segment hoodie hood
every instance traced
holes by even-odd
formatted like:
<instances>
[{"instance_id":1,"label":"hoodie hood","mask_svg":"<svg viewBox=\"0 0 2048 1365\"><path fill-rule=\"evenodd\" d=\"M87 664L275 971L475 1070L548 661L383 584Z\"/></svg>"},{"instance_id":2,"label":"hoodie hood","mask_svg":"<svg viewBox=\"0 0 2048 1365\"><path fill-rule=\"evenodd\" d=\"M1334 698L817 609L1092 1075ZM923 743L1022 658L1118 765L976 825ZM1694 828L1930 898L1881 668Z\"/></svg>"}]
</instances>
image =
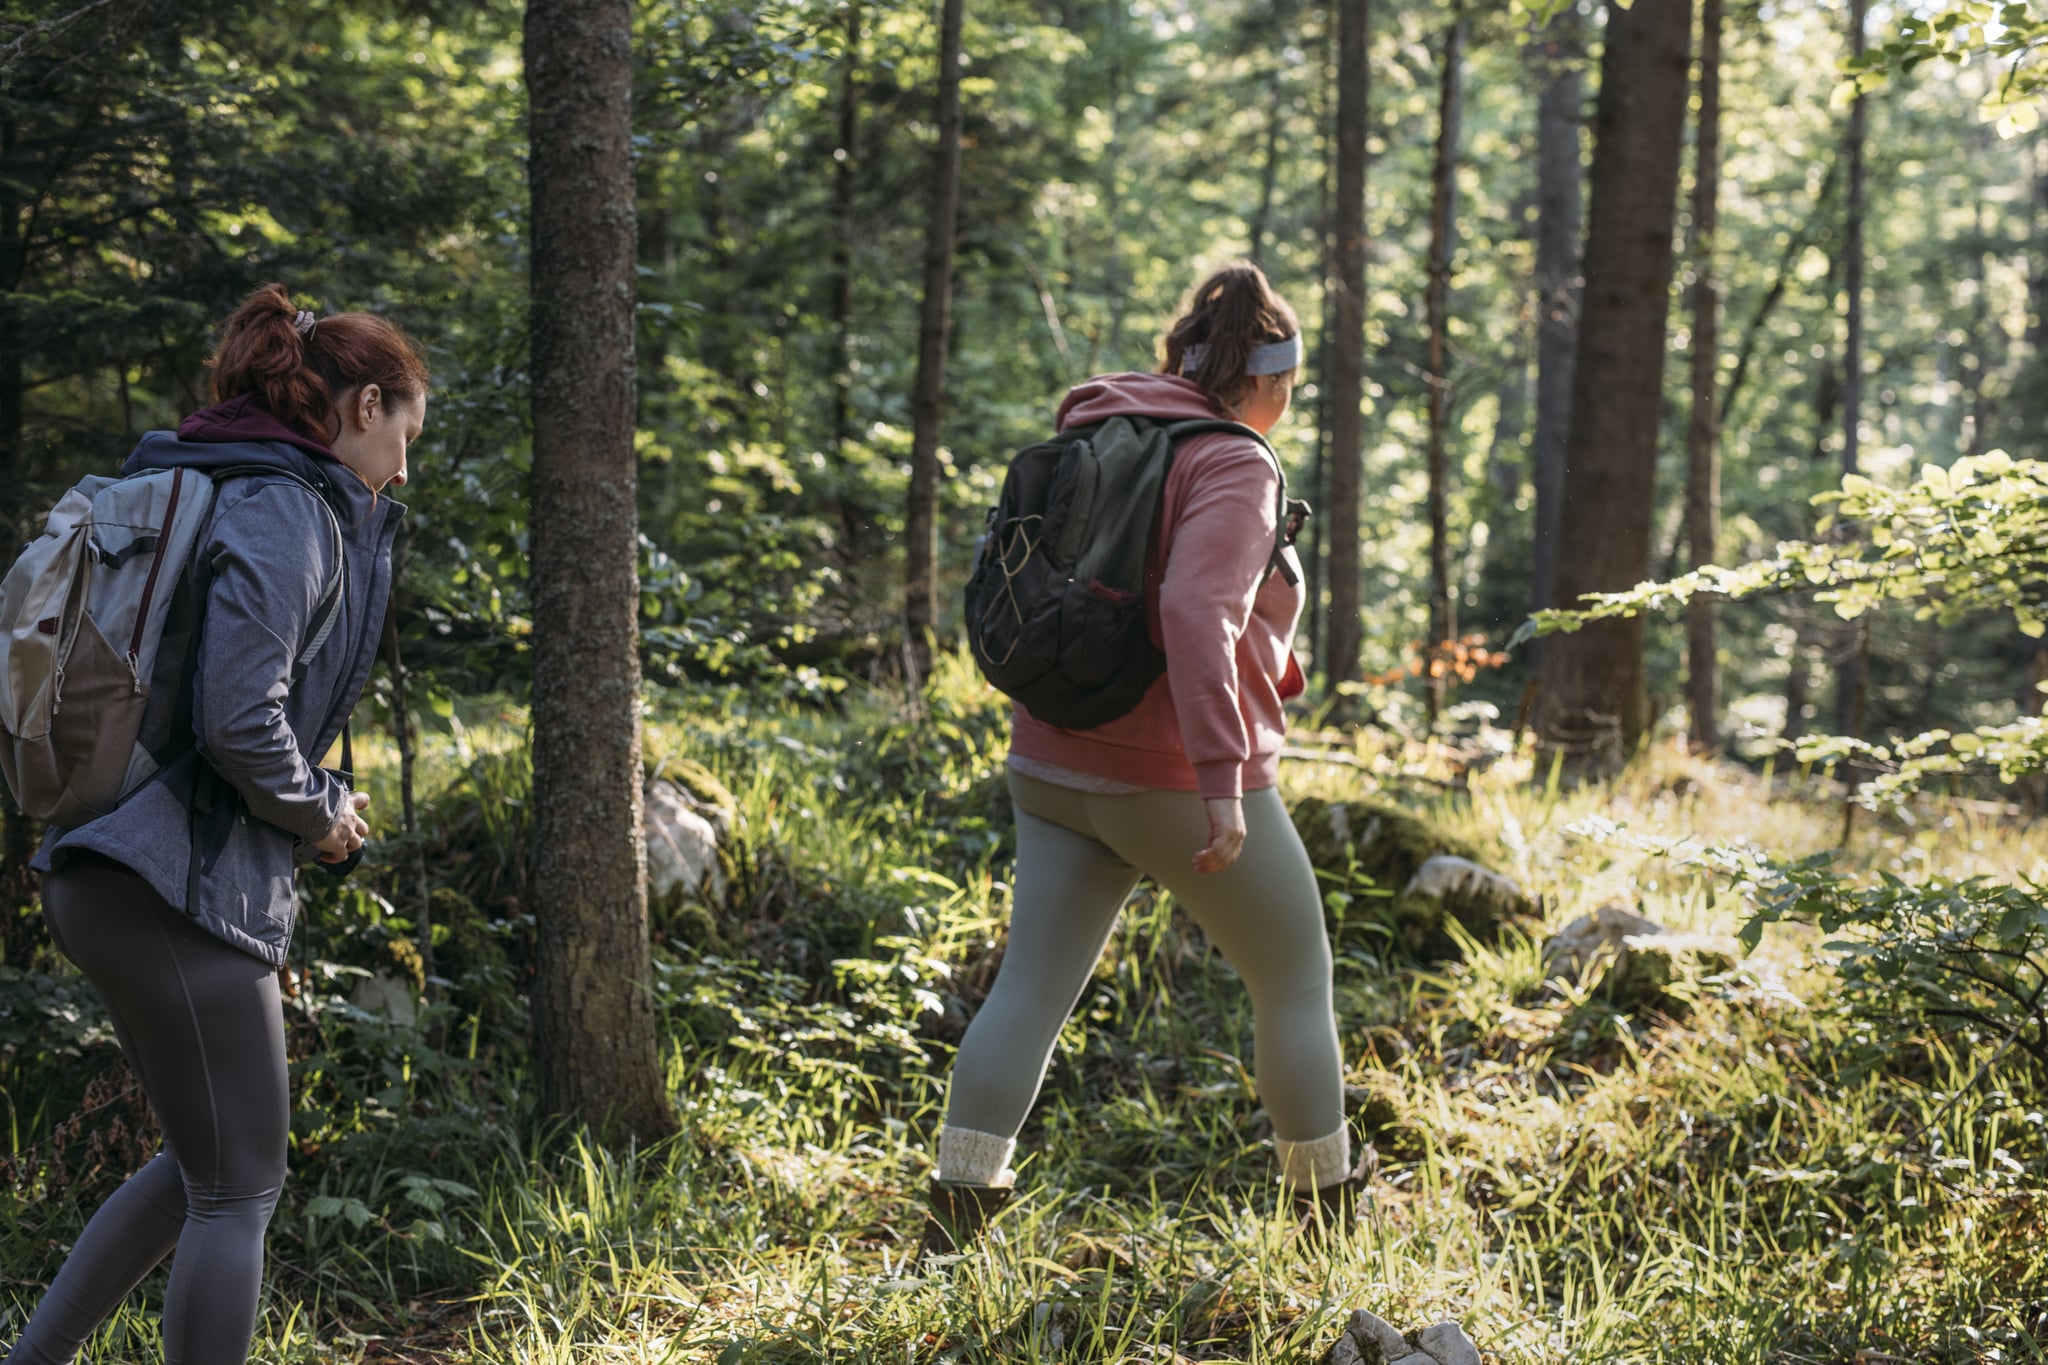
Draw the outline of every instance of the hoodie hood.
<instances>
[{"instance_id":1,"label":"hoodie hood","mask_svg":"<svg viewBox=\"0 0 2048 1365\"><path fill-rule=\"evenodd\" d=\"M192 414L181 423L177 432L153 431L145 434L122 468L123 475L157 469L184 467L213 471L234 467L264 467L293 475L321 491L346 526L362 525L377 509L377 499L368 486L321 443L282 422L247 394Z\"/></svg>"},{"instance_id":2,"label":"hoodie hood","mask_svg":"<svg viewBox=\"0 0 2048 1365\"><path fill-rule=\"evenodd\" d=\"M180 440L192 442L282 442L329 460L337 458L328 446L274 415L252 394L244 394L186 416L176 432Z\"/></svg>"},{"instance_id":3,"label":"hoodie hood","mask_svg":"<svg viewBox=\"0 0 2048 1365\"><path fill-rule=\"evenodd\" d=\"M1118 416L1143 416L1173 420L1218 418L1219 414L1204 391L1191 380L1179 376L1141 373L1119 373L1092 377L1072 389L1060 405L1056 421L1058 430L1090 425Z\"/></svg>"}]
</instances>

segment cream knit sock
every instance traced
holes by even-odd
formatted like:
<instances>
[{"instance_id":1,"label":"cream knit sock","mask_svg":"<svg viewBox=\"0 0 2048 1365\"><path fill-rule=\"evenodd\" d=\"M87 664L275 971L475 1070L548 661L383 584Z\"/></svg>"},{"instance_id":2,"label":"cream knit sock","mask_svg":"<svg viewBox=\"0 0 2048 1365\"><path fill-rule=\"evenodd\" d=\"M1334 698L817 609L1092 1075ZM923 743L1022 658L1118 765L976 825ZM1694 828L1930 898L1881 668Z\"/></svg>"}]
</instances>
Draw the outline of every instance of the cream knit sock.
<instances>
[{"instance_id":1,"label":"cream knit sock","mask_svg":"<svg viewBox=\"0 0 2048 1365\"><path fill-rule=\"evenodd\" d=\"M1004 1139L992 1134L948 1125L942 1129L939 1141L938 1179L944 1182L1002 1188L1011 1187L1015 1174L1007 1167L1016 1145L1014 1139Z\"/></svg>"},{"instance_id":2,"label":"cream knit sock","mask_svg":"<svg viewBox=\"0 0 2048 1365\"><path fill-rule=\"evenodd\" d=\"M1325 1137L1296 1142L1275 1137L1275 1146L1281 1167L1283 1182L1292 1188L1304 1190L1317 1189L1338 1183L1349 1176L1351 1168L1351 1140L1348 1127L1342 1127Z\"/></svg>"}]
</instances>

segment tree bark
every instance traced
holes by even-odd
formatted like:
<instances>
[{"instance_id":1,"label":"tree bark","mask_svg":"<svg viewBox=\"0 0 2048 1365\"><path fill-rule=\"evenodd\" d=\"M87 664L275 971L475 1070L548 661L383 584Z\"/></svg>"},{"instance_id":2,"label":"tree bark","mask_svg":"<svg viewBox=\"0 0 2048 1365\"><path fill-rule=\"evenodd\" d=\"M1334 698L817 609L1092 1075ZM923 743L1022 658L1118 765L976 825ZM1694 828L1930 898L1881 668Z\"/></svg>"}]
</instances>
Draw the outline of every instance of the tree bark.
<instances>
[{"instance_id":1,"label":"tree bark","mask_svg":"<svg viewBox=\"0 0 2048 1365\"><path fill-rule=\"evenodd\" d=\"M1330 55L1326 45L1319 67L1318 93L1313 111L1318 129L1318 200L1316 221L1320 230L1319 250L1323 287L1318 291L1319 321L1315 342L1316 404L1315 444L1312 450L1309 500L1326 514L1311 518L1308 524L1309 548L1305 566L1309 655L1318 667L1326 660L1325 566L1327 542L1323 527L1330 504L1327 494L1327 468L1331 444L1333 372L1331 338L1335 330L1335 300L1331 282L1335 278L1332 204L1334 200L1334 138L1330 115L1332 84Z\"/></svg>"},{"instance_id":2,"label":"tree bark","mask_svg":"<svg viewBox=\"0 0 2048 1365\"><path fill-rule=\"evenodd\" d=\"M431 887L424 848L417 838L419 828L416 795L416 728L411 700L410 675L405 664L398 625L399 589L404 580L411 531L409 526L402 526L394 549L391 593L383 628L383 643L391 690L391 726L400 761L401 828L410 845L416 904L414 937L421 959L426 995L430 1002L438 997Z\"/></svg>"},{"instance_id":3,"label":"tree bark","mask_svg":"<svg viewBox=\"0 0 2048 1365\"><path fill-rule=\"evenodd\" d=\"M1991 414L1986 382L1992 363L1993 324L1990 318L1986 244L1988 231L1983 200L1973 202L1974 239L1970 255L1971 305L1967 344L1962 360L1966 427L1959 442L1965 454L1976 456L1985 453Z\"/></svg>"},{"instance_id":4,"label":"tree bark","mask_svg":"<svg viewBox=\"0 0 2048 1365\"><path fill-rule=\"evenodd\" d=\"M1557 560L1557 600L1567 606L1588 592L1617 591L1639 583L1648 568L1677 186L1687 89L1692 10L1690 0L1637 0L1630 6L1609 5L1595 128L1584 299L1575 369ZM1540 745L1577 777L1616 770L1647 732L1642 620L1638 618L1594 624L1550 640L1539 674L1538 731Z\"/></svg>"},{"instance_id":5,"label":"tree bark","mask_svg":"<svg viewBox=\"0 0 2048 1365\"><path fill-rule=\"evenodd\" d=\"M1287 111L1277 70L1266 88L1267 122L1263 143L1258 204L1248 226L1248 258L1256 263L1261 260L1269 230L1282 155L1283 130Z\"/></svg>"},{"instance_id":6,"label":"tree bark","mask_svg":"<svg viewBox=\"0 0 2048 1365\"><path fill-rule=\"evenodd\" d=\"M1692 293L1691 408L1688 427L1686 513L1691 568L1696 569L1715 560L1720 518L1720 449L1718 372L1720 301L1716 270L1720 128L1720 61L1724 0L1702 0L1692 237L1694 280ZM1715 602L1702 598L1687 605L1687 688L1691 746L1707 754L1718 749L1719 680Z\"/></svg>"},{"instance_id":7,"label":"tree bark","mask_svg":"<svg viewBox=\"0 0 2048 1365\"><path fill-rule=\"evenodd\" d=\"M857 1L848 5L846 16L844 69L840 94L838 143L835 154L832 320L835 344L829 448L835 468L845 481L845 446L851 435L851 394L854 368L853 321L855 294L853 247L858 228L856 213L860 84L858 79L862 44L863 6ZM861 525L855 504L843 485L838 496L847 563L857 563Z\"/></svg>"},{"instance_id":8,"label":"tree bark","mask_svg":"<svg viewBox=\"0 0 2048 1365\"><path fill-rule=\"evenodd\" d=\"M35 876L29 867L37 840L36 822L17 807L10 792L0 796L0 961L24 968L40 920L26 915L35 895ZM18 130L14 119L0 115L0 289L11 293L23 287L26 265L20 197L15 189L24 171L18 164ZM0 335L0 488L15 490L21 488L27 358L10 331ZM14 497L0 520L0 567L11 563L28 531L18 520L26 510Z\"/></svg>"},{"instance_id":9,"label":"tree bark","mask_svg":"<svg viewBox=\"0 0 2048 1365\"><path fill-rule=\"evenodd\" d=\"M944 0L939 51L938 139L934 157L934 187L927 228L918 363L913 394L913 438L910 483L906 513L905 658L907 681L915 691L931 671L937 598L939 452L945 360L951 319L952 265L959 199L961 113L959 79L963 0Z\"/></svg>"},{"instance_id":10,"label":"tree bark","mask_svg":"<svg viewBox=\"0 0 2048 1365\"><path fill-rule=\"evenodd\" d=\"M1800 259L1815 237L1818 223L1826 214L1838 176L1840 160L1831 160L1816 193L1813 208L1800 229L1791 233L1781 254L1771 285L1759 299L1743 332L1729 380L1719 399L1718 420L1723 430L1734 423L1737 400L1743 391L1753 358L1769 317L1787 292Z\"/></svg>"},{"instance_id":11,"label":"tree bark","mask_svg":"<svg viewBox=\"0 0 2048 1365\"><path fill-rule=\"evenodd\" d=\"M1565 454L1569 430L1582 284L1583 162L1579 137L1583 113L1583 36L1577 11L1568 9L1551 19L1538 52L1543 83L1538 105L1537 155L1538 205L1535 275L1538 315L1536 410L1531 441L1534 524L1532 543L1532 611L1553 606L1559 524L1563 507ZM1539 663L1546 641L1532 642L1532 658Z\"/></svg>"},{"instance_id":12,"label":"tree bark","mask_svg":"<svg viewBox=\"0 0 2048 1365\"><path fill-rule=\"evenodd\" d=\"M1430 637L1427 648L1426 707L1428 725L1433 731L1444 699L1448 648L1456 633L1456 594L1452 580L1447 515L1448 364L1446 338L1449 301L1449 280L1456 233L1456 176L1459 136L1464 18L1455 6L1445 34L1439 94L1439 126L1432 178L1431 232L1425 304L1428 331L1426 388L1427 400L1427 510L1431 534Z\"/></svg>"},{"instance_id":13,"label":"tree bark","mask_svg":"<svg viewBox=\"0 0 2048 1365\"><path fill-rule=\"evenodd\" d=\"M2031 349L2037 357L2048 351L2048 140L2036 137L2034 146L2035 174L2032 215L2034 245L2029 274L2030 307L2026 336Z\"/></svg>"},{"instance_id":14,"label":"tree bark","mask_svg":"<svg viewBox=\"0 0 2048 1365\"><path fill-rule=\"evenodd\" d=\"M523 46L530 105L532 466L530 539L533 616L533 830L527 890L538 928L536 975L532 996L535 1063L541 1110L607 1136L651 1140L677 1127L659 1061L652 1001L642 835L635 432L635 217L631 154L632 8L628 0L529 0Z\"/></svg>"},{"instance_id":15,"label":"tree bark","mask_svg":"<svg viewBox=\"0 0 2048 1365\"><path fill-rule=\"evenodd\" d=\"M1847 188L1843 249L1844 288L1847 298L1841 393L1843 443L1841 468L1845 476L1859 472L1861 403L1863 371L1862 334L1864 251L1866 100L1859 94L1850 105L1847 139ZM1849 642L1837 680L1836 734L1859 735L1868 676L1864 629L1860 622L1849 633ZM1851 0L1849 46L1852 58L1864 52L1867 0ZM1852 766L1844 765L1845 778L1851 776Z\"/></svg>"},{"instance_id":16,"label":"tree bark","mask_svg":"<svg viewBox=\"0 0 2048 1365\"><path fill-rule=\"evenodd\" d=\"M1329 456L1328 657L1324 672L1332 687L1358 679L1362 644L1360 510L1362 474L1365 325L1365 203L1367 127L1370 94L1367 55L1371 16L1370 0L1336 0L1338 79L1335 190L1332 212L1334 340L1331 351L1331 436Z\"/></svg>"}]
</instances>

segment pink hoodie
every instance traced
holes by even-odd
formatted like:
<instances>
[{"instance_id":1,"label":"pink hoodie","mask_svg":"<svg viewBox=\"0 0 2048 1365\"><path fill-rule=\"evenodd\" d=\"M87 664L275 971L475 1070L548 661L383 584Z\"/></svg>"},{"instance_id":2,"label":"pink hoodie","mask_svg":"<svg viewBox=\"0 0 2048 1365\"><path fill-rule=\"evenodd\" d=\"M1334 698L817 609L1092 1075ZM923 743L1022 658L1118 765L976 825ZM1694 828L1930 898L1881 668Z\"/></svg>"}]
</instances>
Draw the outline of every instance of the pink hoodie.
<instances>
[{"instance_id":1,"label":"pink hoodie","mask_svg":"<svg viewBox=\"0 0 2048 1365\"><path fill-rule=\"evenodd\" d=\"M1285 730L1284 701L1305 690L1290 644L1305 594L1280 574L1266 575L1276 535L1277 472L1270 457L1247 437L1217 432L1188 438L1176 448L1148 561L1147 581L1153 638L1166 654L1166 671L1132 712L1089 731L1067 730L1035 720L1020 705L1013 708L1012 752L1025 758L1143 787L1195 791L1214 799L1274 785ZM1191 381L1175 376L1130 373L1098 376L1072 389L1058 411L1060 430L1127 414L1176 420L1217 416L1203 392Z\"/></svg>"}]
</instances>

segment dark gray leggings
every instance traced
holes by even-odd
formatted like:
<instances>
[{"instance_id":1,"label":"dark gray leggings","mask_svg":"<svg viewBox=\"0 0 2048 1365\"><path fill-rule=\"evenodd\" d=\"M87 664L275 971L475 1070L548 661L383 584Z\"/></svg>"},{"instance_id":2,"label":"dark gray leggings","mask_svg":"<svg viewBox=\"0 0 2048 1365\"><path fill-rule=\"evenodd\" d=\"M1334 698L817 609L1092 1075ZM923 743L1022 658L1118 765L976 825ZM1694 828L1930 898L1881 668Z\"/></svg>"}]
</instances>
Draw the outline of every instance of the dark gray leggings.
<instances>
[{"instance_id":1,"label":"dark gray leggings","mask_svg":"<svg viewBox=\"0 0 2048 1365\"><path fill-rule=\"evenodd\" d=\"M278 985L273 969L205 932L126 869L98 859L79 859L43 879L43 904L53 941L84 973L104 1000L119 1042L161 1125L166 1149L122 1185L93 1216L14 1349L6 1365L69 1365L89 1335L163 1258L176 1249L162 1319L166 1365L239 1365L247 1360L261 1290L265 1233L285 1176L290 1097Z\"/></svg>"}]
</instances>

